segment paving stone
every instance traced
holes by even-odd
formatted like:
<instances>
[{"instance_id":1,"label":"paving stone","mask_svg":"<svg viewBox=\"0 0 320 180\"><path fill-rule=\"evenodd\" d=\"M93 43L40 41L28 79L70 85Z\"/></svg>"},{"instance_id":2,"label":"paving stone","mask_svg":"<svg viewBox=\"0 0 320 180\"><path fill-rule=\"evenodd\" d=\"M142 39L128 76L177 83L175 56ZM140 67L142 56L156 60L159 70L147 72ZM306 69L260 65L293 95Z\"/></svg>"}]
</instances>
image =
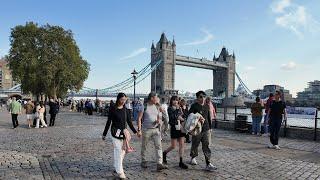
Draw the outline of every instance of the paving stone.
<instances>
[{"instance_id":1,"label":"paving stone","mask_svg":"<svg viewBox=\"0 0 320 180\"><path fill-rule=\"evenodd\" d=\"M87 116L83 114L63 111L57 115L56 126L47 128L33 129L28 129L25 123L25 115L19 116L20 126L11 130L10 117L7 113L0 113L0 179L25 179L24 177L31 179L112 179L113 163L113 152L110 133L105 141L100 140L107 118L99 116ZM212 154L212 163L218 167L218 171L210 173L203 171L205 164L203 155L199 146L198 166L189 166L189 170L181 170L178 166L178 149L168 153L169 169L159 173L155 171L154 155L152 144L147 152L149 167L145 170L140 168L140 152L141 140L135 137L132 140L131 144L137 151L126 155L124 162L125 173L129 179L235 179L299 179L320 179L320 162L313 161L308 158L308 154L313 154L320 157L320 144L315 142L281 138L280 146L284 148L278 151L268 149L264 147L268 141L268 137L255 137L250 135L237 133L232 131L214 130L213 141L211 146ZM189 161L190 144L186 144L185 161ZM299 154L299 158L283 156L292 151ZM170 141L169 137L164 137L163 148L169 147Z\"/></svg>"}]
</instances>

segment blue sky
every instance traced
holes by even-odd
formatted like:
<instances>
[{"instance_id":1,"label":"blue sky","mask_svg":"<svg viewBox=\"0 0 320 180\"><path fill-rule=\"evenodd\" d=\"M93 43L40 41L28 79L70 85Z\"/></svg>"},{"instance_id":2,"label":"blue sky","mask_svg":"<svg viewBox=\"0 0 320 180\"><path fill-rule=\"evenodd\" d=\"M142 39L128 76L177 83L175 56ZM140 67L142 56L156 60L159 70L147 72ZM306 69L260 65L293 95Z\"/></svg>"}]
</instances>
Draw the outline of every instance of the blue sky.
<instances>
[{"instance_id":1,"label":"blue sky","mask_svg":"<svg viewBox=\"0 0 320 180\"><path fill-rule=\"evenodd\" d=\"M1 9L0 14L0 56L4 56L9 51L9 42L10 30L13 26L24 24L28 21L32 21L43 24L59 25L72 30L83 57L88 60L91 65L91 72L84 86L94 88L102 88L110 86L129 77L133 68L140 69L150 62L150 48L152 40L158 41L162 32L166 33L168 39L175 38L177 45L177 54L191 56L212 58L214 53L219 54L222 46L226 46L230 52L234 51L237 59L237 71L251 90L261 88L265 84L278 84L288 89L294 94L302 90L307 86L307 82L320 78L320 54L319 50L320 30L320 1L316 0L303 1L293 0L261 0L257 1L247 0L227 0L223 1L203 0L199 1L183 0L144 1L140 0L133 1L125 0L120 1L114 0L78 1L74 0L66 1L57 0L53 1L40 1L32 0L26 1L8 0L0 2ZM207 89L212 87L212 71L177 66L176 71L176 89L193 92L199 89ZM137 91L147 93L150 89L150 79L148 78L137 86Z\"/></svg>"}]
</instances>

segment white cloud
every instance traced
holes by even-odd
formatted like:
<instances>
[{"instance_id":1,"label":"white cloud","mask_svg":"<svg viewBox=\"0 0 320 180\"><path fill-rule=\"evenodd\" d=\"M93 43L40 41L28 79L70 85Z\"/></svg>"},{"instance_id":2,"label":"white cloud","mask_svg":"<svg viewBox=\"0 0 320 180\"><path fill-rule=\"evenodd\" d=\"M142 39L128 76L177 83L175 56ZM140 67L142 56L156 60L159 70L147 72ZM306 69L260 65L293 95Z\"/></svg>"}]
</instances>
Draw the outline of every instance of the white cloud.
<instances>
[{"instance_id":1,"label":"white cloud","mask_svg":"<svg viewBox=\"0 0 320 180\"><path fill-rule=\"evenodd\" d=\"M202 32L206 35L203 39L197 40L190 42L182 44L180 44L186 46L193 45L198 45L207 43L212 40L213 40L214 37L212 33L211 33L206 29L201 29Z\"/></svg>"},{"instance_id":2,"label":"white cloud","mask_svg":"<svg viewBox=\"0 0 320 180\"><path fill-rule=\"evenodd\" d=\"M276 2L272 3L271 8L274 13L283 13L285 8L289 7L290 5L291 7L291 0L282 0L278 1L274 1Z\"/></svg>"},{"instance_id":3,"label":"white cloud","mask_svg":"<svg viewBox=\"0 0 320 180\"><path fill-rule=\"evenodd\" d=\"M296 63L291 61L292 62L285 63L287 64L282 64L281 67L281 69L286 70L288 71L293 70L297 68L297 64Z\"/></svg>"},{"instance_id":4,"label":"white cloud","mask_svg":"<svg viewBox=\"0 0 320 180\"><path fill-rule=\"evenodd\" d=\"M147 48L140 48L138 49L137 49L132 52L128 55L121 58L120 59L120 60L124 61L122 60L127 60L137 56L147 51Z\"/></svg>"},{"instance_id":5,"label":"white cloud","mask_svg":"<svg viewBox=\"0 0 320 180\"><path fill-rule=\"evenodd\" d=\"M255 67L251 66L246 66L245 69L246 71L250 71L256 69Z\"/></svg>"},{"instance_id":6,"label":"white cloud","mask_svg":"<svg viewBox=\"0 0 320 180\"><path fill-rule=\"evenodd\" d=\"M278 26L285 28L289 30L295 34L300 38L302 39L304 35L305 32L308 32L315 33L320 31L320 23L316 20L315 20L311 14L307 12L306 8L304 6L293 3L289 0L278 0L280 1L275 1L271 6L271 8L272 12L276 15L275 22Z\"/></svg>"}]
</instances>

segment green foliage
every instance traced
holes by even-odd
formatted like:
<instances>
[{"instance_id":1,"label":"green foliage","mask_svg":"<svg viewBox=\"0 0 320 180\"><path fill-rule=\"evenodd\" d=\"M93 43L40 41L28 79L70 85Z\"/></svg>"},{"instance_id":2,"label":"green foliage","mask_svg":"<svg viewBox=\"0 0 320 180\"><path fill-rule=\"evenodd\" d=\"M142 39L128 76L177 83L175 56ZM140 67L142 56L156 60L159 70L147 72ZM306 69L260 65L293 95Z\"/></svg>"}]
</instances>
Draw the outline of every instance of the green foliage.
<instances>
[{"instance_id":1,"label":"green foliage","mask_svg":"<svg viewBox=\"0 0 320 180\"><path fill-rule=\"evenodd\" d=\"M90 69L88 62L81 57L79 49L70 30L65 30L61 27L48 25L40 26L32 22L28 22L25 26L19 25L12 29L10 38L11 48L7 59L14 79L21 83L22 92L30 92L36 95L45 94L52 97L61 97L65 95L68 90L78 90L83 86L83 82L87 79Z\"/></svg>"}]
</instances>

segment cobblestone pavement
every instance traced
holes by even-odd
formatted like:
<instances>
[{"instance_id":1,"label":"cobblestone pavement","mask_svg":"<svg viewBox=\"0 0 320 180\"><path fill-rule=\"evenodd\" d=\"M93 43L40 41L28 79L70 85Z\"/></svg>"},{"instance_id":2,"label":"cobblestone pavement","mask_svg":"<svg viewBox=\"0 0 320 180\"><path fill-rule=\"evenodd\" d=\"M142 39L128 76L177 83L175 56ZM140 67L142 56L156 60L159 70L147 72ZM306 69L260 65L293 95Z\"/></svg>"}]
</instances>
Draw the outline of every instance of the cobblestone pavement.
<instances>
[{"instance_id":1,"label":"cobblestone pavement","mask_svg":"<svg viewBox=\"0 0 320 180\"><path fill-rule=\"evenodd\" d=\"M105 142L100 139L106 121L106 117L91 116L70 112L63 112L58 115L55 127L35 129L28 129L26 124L25 115L19 116L20 127L11 130L11 122L10 115L4 112L0 112L0 179L113 179L112 173L113 169L113 155L112 144L109 136ZM320 144L314 142L280 138L281 151L266 149L267 138L214 129L211 148L212 152L212 163L218 167L217 171L210 173L203 171L205 165L203 155L199 147L198 166L193 166L186 170L180 170L178 166L178 154L176 150L168 155L169 169L159 173L155 171L155 165L152 161L154 154L150 144L149 157L149 168L145 170L140 168L140 149L141 141L136 138L133 139L132 144L137 151L126 155L124 162L125 171L128 179L233 179L320 179ZM190 144L187 144L185 156L189 162ZM169 139L165 136L163 145L164 149L169 146Z\"/></svg>"}]
</instances>

